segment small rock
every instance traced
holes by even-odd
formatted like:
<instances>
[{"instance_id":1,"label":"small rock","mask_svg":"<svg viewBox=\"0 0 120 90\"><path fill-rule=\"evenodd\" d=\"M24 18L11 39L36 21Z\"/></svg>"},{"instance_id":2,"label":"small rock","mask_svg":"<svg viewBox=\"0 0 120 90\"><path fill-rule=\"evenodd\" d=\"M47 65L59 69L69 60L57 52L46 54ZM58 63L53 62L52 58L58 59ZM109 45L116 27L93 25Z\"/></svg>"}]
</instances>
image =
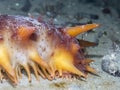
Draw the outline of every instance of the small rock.
<instances>
[{"instance_id":1,"label":"small rock","mask_svg":"<svg viewBox=\"0 0 120 90\"><path fill-rule=\"evenodd\" d=\"M24 6L20 9L24 12L28 12L30 9L32 5L29 0L26 0Z\"/></svg>"},{"instance_id":2,"label":"small rock","mask_svg":"<svg viewBox=\"0 0 120 90\"><path fill-rule=\"evenodd\" d=\"M90 17L91 19L95 19L95 20L99 19L99 16L95 14L91 14Z\"/></svg>"},{"instance_id":3,"label":"small rock","mask_svg":"<svg viewBox=\"0 0 120 90\"><path fill-rule=\"evenodd\" d=\"M115 50L110 51L110 53L109 53L103 57L102 63L101 67L102 66L103 71L104 71L110 74L111 75L115 76L120 77L120 47L116 47L118 48Z\"/></svg>"},{"instance_id":4,"label":"small rock","mask_svg":"<svg viewBox=\"0 0 120 90\"><path fill-rule=\"evenodd\" d=\"M107 8L103 8L102 11L104 14L111 14L111 12L110 8L106 7Z\"/></svg>"}]
</instances>

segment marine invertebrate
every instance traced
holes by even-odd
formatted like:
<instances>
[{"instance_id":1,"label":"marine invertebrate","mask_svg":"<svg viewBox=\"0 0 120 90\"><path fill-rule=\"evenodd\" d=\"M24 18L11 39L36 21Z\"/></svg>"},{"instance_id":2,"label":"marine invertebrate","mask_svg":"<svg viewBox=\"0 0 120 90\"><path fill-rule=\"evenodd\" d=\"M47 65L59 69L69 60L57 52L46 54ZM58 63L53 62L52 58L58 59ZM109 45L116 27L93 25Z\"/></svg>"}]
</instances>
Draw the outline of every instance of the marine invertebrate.
<instances>
[{"instance_id":1,"label":"marine invertebrate","mask_svg":"<svg viewBox=\"0 0 120 90\"><path fill-rule=\"evenodd\" d=\"M57 75L61 77L61 76L69 74L75 74L81 77L86 77L87 73L90 72L95 72L95 70L89 66L89 63L93 61L91 60L85 59L83 54L81 50L81 47L75 37L81 33L97 27L100 25L96 24L90 24L66 28L57 28L53 25L44 22L40 22L37 20L29 17L17 16L4 15L0 15L0 79L2 80L5 75L9 77L9 78L13 83L17 84L19 80L22 76L22 74L21 70L23 69L26 71L28 78L29 81L31 81L31 70L33 71L36 77L36 79L39 79L39 75L43 77L51 80L53 78Z\"/></svg>"}]
</instances>

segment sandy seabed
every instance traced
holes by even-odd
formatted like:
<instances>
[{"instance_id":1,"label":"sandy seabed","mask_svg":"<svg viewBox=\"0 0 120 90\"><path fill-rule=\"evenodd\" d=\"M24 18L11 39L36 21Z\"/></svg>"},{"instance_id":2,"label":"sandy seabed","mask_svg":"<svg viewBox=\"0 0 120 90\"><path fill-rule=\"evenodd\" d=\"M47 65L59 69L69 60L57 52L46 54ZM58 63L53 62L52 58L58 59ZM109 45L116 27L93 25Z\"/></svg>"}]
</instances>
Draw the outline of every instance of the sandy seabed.
<instances>
[{"instance_id":1,"label":"sandy seabed","mask_svg":"<svg viewBox=\"0 0 120 90\"><path fill-rule=\"evenodd\" d=\"M118 18L118 15L116 11L111 7L109 7L111 11L108 15L102 12L103 7L96 4L90 3L81 3L77 1L79 0L67 0L63 2L62 1L64 0L60 0L58 4L58 0L54 0L54 2L53 2L49 0L41 1L43 0L30 0L31 4L27 6L31 6L25 11L23 8L25 4L26 3L22 0L0 0L0 13L3 14L18 15L22 15L26 16L30 14L36 17L40 15L46 20L50 17L51 18L52 17L53 18L53 22L58 25L67 25L67 26L75 24L92 22L95 23L99 23L100 27L96 29L95 29L91 32L90 32L77 37L79 38L83 38L86 40L94 42L98 42L98 46L94 47L87 48L87 52L89 57L94 60L96 61L92 63L91 62L91 66L95 68L97 71L98 76L90 74L89 75L87 79L80 80L76 79L58 79L51 81L45 80L41 78L40 81L37 81L34 76L33 74L32 77L32 81L33 82L29 83L26 76L24 75L18 86L14 87L7 81L3 79L3 83L0 84L0 89L3 90L53 90L119 90L120 88L120 77L118 76L114 76L107 73L101 68L103 59L103 57L111 53L110 52L110 51L116 49L115 45L116 43L119 47L120 41L119 37L120 35L120 18ZM119 62L120 62L120 58L117 58ZM120 67L118 67L118 70L120 70ZM52 12L51 8L52 9L54 10ZM7 2L10 1L9 3Z\"/></svg>"}]
</instances>

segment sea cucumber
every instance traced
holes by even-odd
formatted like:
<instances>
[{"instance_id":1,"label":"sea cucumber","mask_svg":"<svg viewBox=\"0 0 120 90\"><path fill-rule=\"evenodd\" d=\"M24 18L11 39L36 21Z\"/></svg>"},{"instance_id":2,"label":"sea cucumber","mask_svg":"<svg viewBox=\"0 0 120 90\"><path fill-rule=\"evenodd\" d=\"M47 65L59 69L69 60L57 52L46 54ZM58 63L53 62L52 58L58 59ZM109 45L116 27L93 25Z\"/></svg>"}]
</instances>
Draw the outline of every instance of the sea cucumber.
<instances>
[{"instance_id":1,"label":"sea cucumber","mask_svg":"<svg viewBox=\"0 0 120 90\"><path fill-rule=\"evenodd\" d=\"M78 41L75 37L80 34L87 31L97 27L100 25L95 23L72 27L64 27L58 28L51 24L40 21L36 19L34 19L30 17L6 15L0 15L0 77L1 81L6 75L10 81L15 84L18 84L19 79L22 78L22 70L25 70L27 74L29 82L30 80L31 82L31 72L33 71L36 78L37 79L39 79L39 76L46 78L50 80L54 79L57 76L61 77L65 75L66 76L70 74L71 75L78 75L78 76L86 78L89 71L93 73L96 72L93 68L91 68L89 64L94 60L86 59L84 56L84 54L81 49L84 45L80 46Z\"/></svg>"}]
</instances>

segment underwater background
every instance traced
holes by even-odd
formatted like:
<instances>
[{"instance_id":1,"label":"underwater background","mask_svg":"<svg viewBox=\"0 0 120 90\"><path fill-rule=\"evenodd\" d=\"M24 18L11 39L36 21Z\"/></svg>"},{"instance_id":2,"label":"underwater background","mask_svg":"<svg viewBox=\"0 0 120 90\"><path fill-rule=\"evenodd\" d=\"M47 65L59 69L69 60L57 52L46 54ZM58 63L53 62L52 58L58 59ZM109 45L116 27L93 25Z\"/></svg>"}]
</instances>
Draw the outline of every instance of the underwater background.
<instances>
[{"instance_id":1,"label":"underwater background","mask_svg":"<svg viewBox=\"0 0 120 90\"><path fill-rule=\"evenodd\" d=\"M23 75L23 79L21 80L19 85L17 87L13 87L10 83L5 80L2 81L4 82L0 84L0 89L3 90L33 90L119 90L120 88L120 0L0 0L0 14L17 15L28 16L36 18L39 17L45 21L54 23L57 26L72 26L91 23L96 23L100 24L100 27L77 37L78 38L97 43L98 44L94 47L90 47L86 49L87 58L88 57L96 61L91 64L92 67L96 69L97 73L97 75L95 75L89 74L87 79L77 80L79 79L58 79L51 81L45 80L41 78L40 81L37 81L34 76L35 75L32 75L32 79L33 79L31 83L28 82L26 75Z\"/></svg>"}]
</instances>

